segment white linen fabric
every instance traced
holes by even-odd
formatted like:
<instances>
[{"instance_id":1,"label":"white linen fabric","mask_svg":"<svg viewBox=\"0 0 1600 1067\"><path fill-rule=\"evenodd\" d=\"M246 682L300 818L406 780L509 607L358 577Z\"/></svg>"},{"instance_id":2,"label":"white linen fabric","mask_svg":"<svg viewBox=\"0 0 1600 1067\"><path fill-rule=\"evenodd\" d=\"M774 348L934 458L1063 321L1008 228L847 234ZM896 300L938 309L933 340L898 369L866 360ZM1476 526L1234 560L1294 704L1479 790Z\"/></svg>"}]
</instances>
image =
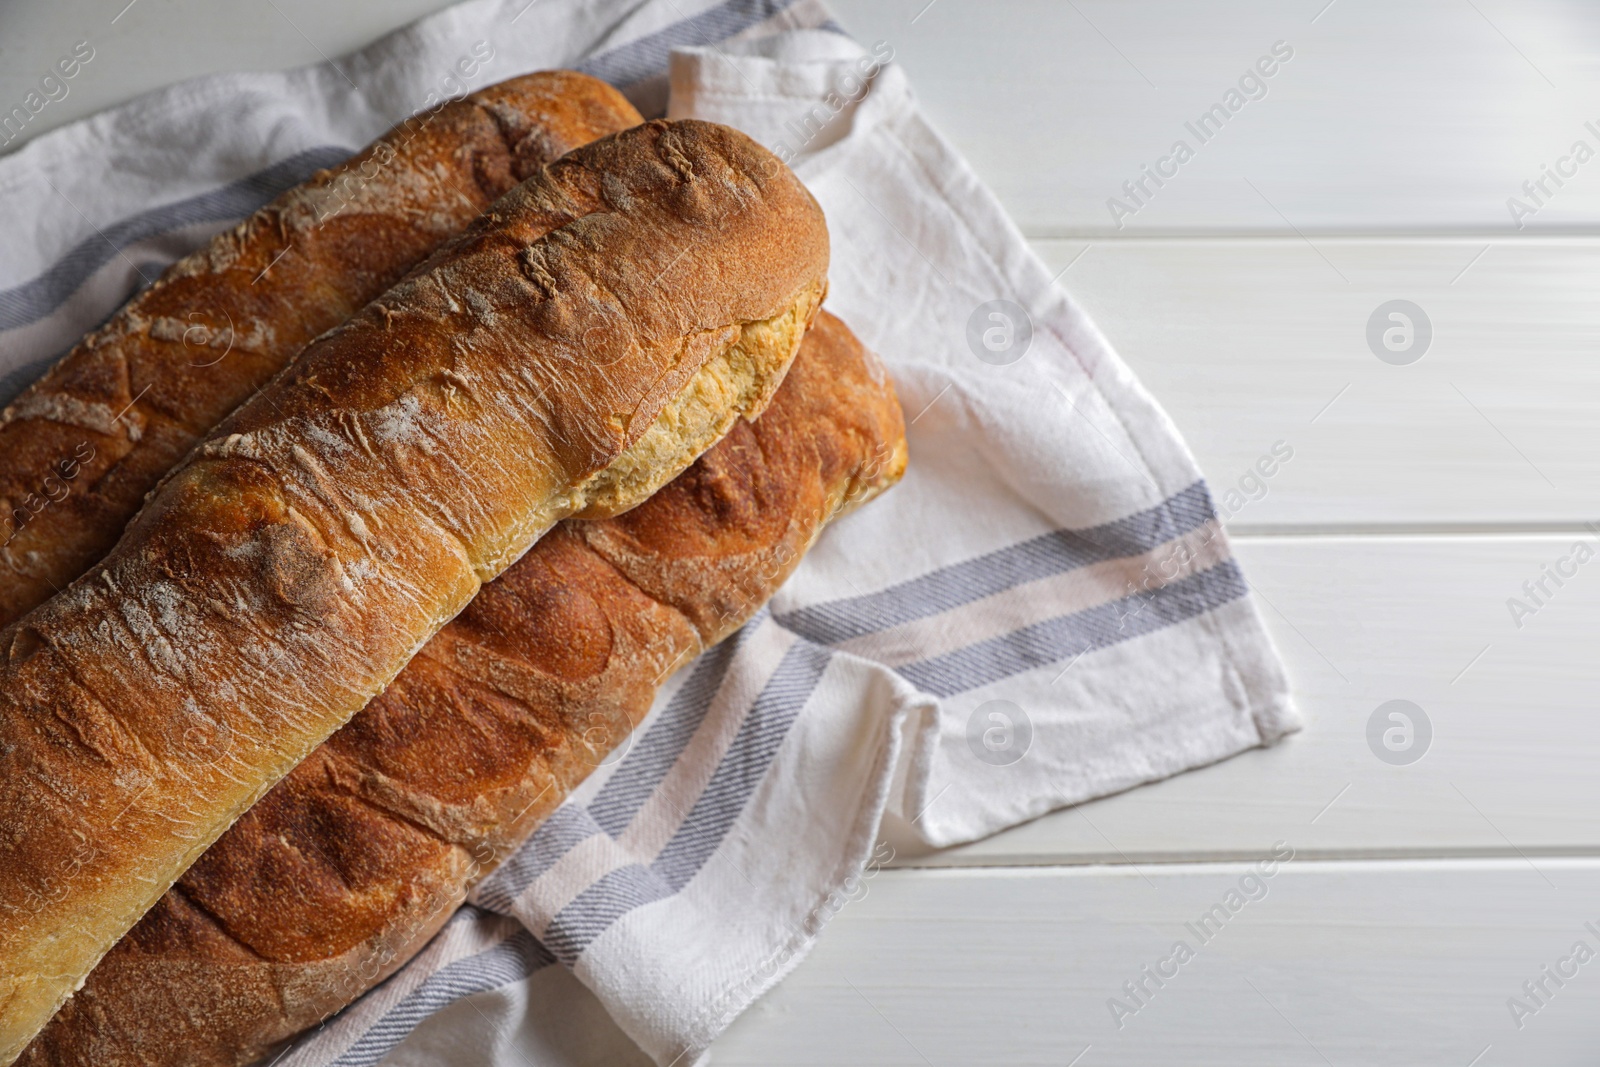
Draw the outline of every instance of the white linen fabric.
<instances>
[{"instance_id":1,"label":"white linen fabric","mask_svg":"<svg viewBox=\"0 0 1600 1067\"><path fill-rule=\"evenodd\" d=\"M494 874L419 956L371 993L294 1044L276 1062L289 1065L694 1063L735 1016L800 961L829 917L857 893L888 821L897 840L932 847L972 840L1056 808L1172 775L1278 739L1298 727L1287 684L1194 462L1169 420L1044 267L965 161L924 119L887 41L866 47L846 37L816 0L472 0L332 63L283 73L212 76L179 85L37 139L0 162L0 215L12 235L0 260L0 399L7 399L164 266L314 170L341 158L429 100L546 66L574 66L614 82L649 114L712 119L742 128L789 160L827 212L833 244L829 306L889 363L909 422L911 468L900 487L831 527L768 609L669 683L635 737Z\"/></svg>"}]
</instances>

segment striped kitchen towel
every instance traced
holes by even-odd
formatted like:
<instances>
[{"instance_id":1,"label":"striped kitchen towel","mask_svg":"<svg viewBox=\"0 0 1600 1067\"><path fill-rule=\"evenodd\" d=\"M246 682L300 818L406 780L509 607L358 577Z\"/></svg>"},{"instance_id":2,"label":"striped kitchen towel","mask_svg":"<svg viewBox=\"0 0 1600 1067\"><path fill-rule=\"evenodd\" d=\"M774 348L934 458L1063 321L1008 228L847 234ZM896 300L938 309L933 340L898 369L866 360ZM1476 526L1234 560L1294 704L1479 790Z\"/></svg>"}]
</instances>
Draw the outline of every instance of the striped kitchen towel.
<instances>
[{"instance_id":1,"label":"striped kitchen towel","mask_svg":"<svg viewBox=\"0 0 1600 1067\"><path fill-rule=\"evenodd\" d=\"M900 487L831 528L765 612L672 680L631 741L494 874L418 957L367 996L295 1043L277 1062L289 1065L694 1063L737 1014L799 962L828 919L853 896L884 832L928 848L971 840L1056 808L1175 774L1278 739L1298 725L1282 673L1194 462L1171 423L1037 258L968 165L922 116L888 42L851 41L815 0L472 0L333 63L285 73L214 76L183 84L36 139L0 162L0 215L12 237L0 258L0 398L8 397L165 265L317 167L338 159L429 99L546 66L574 65L618 84L648 113L703 117L740 126L790 162L826 210L834 245L828 305L889 363L907 413L912 466ZM466 85L455 60L487 51L493 56Z\"/></svg>"}]
</instances>

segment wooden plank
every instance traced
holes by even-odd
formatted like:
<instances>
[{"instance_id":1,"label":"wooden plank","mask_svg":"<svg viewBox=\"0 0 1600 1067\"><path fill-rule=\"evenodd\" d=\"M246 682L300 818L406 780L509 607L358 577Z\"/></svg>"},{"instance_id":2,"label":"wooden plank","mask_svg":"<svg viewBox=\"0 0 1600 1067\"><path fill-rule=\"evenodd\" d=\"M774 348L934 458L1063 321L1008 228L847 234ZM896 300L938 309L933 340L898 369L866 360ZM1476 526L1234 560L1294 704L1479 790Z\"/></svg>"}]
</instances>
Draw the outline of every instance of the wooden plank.
<instances>
[{"instance_id":1,"label":"wooden plank","mask_svg":"<svg viewBox=\"0 0 1600 1067\"><path fill-rule=\"evenodd\" d=\"M1559 160L1579 138L1600 149L1600 137L1584 125L1597 117L1586 83L1599 11L1554 0L1392 3L1232 0L1199 4L1175 0L1009 0L991 3L915 0L837 0L839 18L859 39L890 41L935 123L959 146L1030 236L1224 232L1514 232L1507 201ZM1600 215L1600 181L1579 168L1524 221L1530 229L1574 229ZM1238 86L1240 77L1279 40L1295 54L1204 143L1186 127ZM1195 153L1147 201L1118 231L1106 202L1180 140Z\"/></svg>"},{"instance_id":2,"label":"wooden plank","mask_svg":"<svg viewBox=\"0 0 1600 1067\"><path fill-rule=\"evenodd\" d=\"M1237 485L1279 440L1294 448L1294 457L1266 483L1266 497L1239 508L1233 528L1257 531L1297 527L1503 528L1520 524L1576 526L1599 516L1600 456L1590 445L1600 412L1600 302L1600 240L1589 238L1379 240L1374 239L1254 240L1042 241L1036 248L1176 421L1218 491ZM1368 347L1367 324L1381 305L1397 298L1416 303L1431 323L1432 339L1417 362L1394 366Z\"/></svg>"},{"instance_id":3,"label":"wooden plank","mask_svg":"<svg viewBox=\"0 0 1600 1067\"><path fill-rule=\"evenodd\" d=\"M1506 1002L1531 981L1570 953L1577 940L1600 953L1600 939L1585 924L1597 919L1600 864L1590 860L1549 861L1543 878L1520 860L1319 864L1296 859L1245 887L1259 898L1209 927L1208 943L1188 928L1216 905L1226 908L1250 867L1224 866L1019 871L883 872L832 921L809 959L734 1025L712 1050L717 1067L827 1063L886 1064L1239 1065L1574 1065L1591 1063L1600 1014L1600 963L1591 960L1551 994L1518 1028ZM1170 955L1180 939L1194 952L1169 979L1118 1025L1107 1001L1136 1005L1122 987Z\"/></svg>"},{"instance_id":4,"label":"wooden plank","mask_svg":"<svg viewBox=\"0 0 1600 1067\"><path fill-rule=\"evenodd\" d=\"M1592 756L1600 747L1600 718L1594 714L1593 636L1600 628L1600 561L1588 562L1536 606L1522 588L1570 553L1571 537L1245 538L1235 545L1269 630L1286 660L1308 726L1284 743L1130 792L1052 814L977 843L923 856L892 832L902 865L962 865L1157 862L1254 857L1284 838L1310 857L1600 855L1600 781ZM1431 722L1432 737L1421 759L1406 766L1383 762L1368 742L1368 723L1381 704L1397 699L1415 702ZM1535 610L1515 621L1506 602L1516 596Z\"/></svg>"}]
</instances>

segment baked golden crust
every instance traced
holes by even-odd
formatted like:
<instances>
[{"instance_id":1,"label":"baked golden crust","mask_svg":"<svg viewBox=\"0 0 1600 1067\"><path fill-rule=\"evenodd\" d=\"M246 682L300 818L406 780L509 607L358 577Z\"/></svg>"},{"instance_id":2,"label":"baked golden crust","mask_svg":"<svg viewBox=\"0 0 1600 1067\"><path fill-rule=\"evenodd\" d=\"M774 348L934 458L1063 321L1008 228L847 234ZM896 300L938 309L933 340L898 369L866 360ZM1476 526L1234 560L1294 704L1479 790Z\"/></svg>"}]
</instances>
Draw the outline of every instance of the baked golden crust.
<instances>
[{"instance_id":1,"label":"baked golden crust","mask_svg":"<svg viewBox=\"0 0 1600 1067\"><path fill-rule=\"evenodd\" d=\"M627 101L602 81L572 71L549 71L512 79L409 119L342 165L320 172L174 265L0 413L0 620L2 627L54 594L108 552L148 491L216 422L267 381L313 338L347 319L523 179L572 148L644 121Z\"/></svg>"},{"instance_id":2,"label":"baked golden crust","mask_svg":"<svg viewBox=\"0 0 1600 1067\"><path fill-rule=\"evenodd\" d=\"M745 621L783 582L830 517L894 484L905 466L901 412L882 369L837 319L821 314L773 405L753 424L741 421L725 439L646 503L615 519L565 522L492 583L415 657L390 687L303 762L214 844L101 964L21 1058L26 1067L242 1065L353 999L421 946L480 876L523 841L647 711L657 688L671 670Z\"/></svg>"},{"instance_id":3,"label":"baked golden crust","mask_svg":"<svg viewBox=\"0 0 1600 1067\"><path fill-rule=\"evenodd\" d=\"M579 511L618 512L647 497L723 435L738 416L759 414L781 381L826 287L827 235L819 207L793 175L755 142L726 126L689 121L647 123L572 151L497 201L484 220L343 325L325 334L192 451L152 496L111 554L72 586L0 634L0 904L0 1062L14 1057L97 961L238 816L389 682L428 639L556 522Z\"/></svg>"}]
</instances>

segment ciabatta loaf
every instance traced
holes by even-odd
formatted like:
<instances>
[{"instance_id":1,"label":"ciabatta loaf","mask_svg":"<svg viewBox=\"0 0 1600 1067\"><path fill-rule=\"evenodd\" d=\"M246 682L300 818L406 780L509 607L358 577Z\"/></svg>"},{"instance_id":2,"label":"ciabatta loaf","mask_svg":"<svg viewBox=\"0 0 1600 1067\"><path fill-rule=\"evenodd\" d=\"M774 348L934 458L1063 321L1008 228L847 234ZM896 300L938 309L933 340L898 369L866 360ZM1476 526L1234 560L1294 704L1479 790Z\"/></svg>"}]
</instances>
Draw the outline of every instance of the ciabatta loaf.
<instances>
[{"instance_id":1,"label":"ciabatta loaf","mask_svg":"<svg viewBox=\"0 0 1600 1067\"><path fill-rule=\"evenodd\" d=\"M320 172L171 267L0 413L0 627L8 624L83 573L112 547L147 492L216 423L274 375L313 338L347 319L539 167L580 145L644 121L625 99L605 83L572 71L552 71L519 77L413 117L340 166Z\"/></svg>"},{"instance_id":2,"label":"ciabatta loaf","mask_svg":"<svg viewBox=\"0 0 1600 1067\"><path fill-rule=\"evenodd\" d=\"M111 554L72 586L0 634L0 1063L10 1062L100 958L237 816L388 683L428 639L555 523L572 514L610 515L643 500L724 435L737 417L758 415L776 390L824 293L829 242L820 209L796 178L769 152L730 128L688 121L647 123L573 151L517 187L462 237L342 326L321 337L197 447L152 496Z\"/></svg>"},{"instance_id":3,"label":"ciabatta loaf","mask_svg":"<svg viewBox=\"0 0 1600 1067\"><path fill-rule=\"evenodd\" d=\"M241 1067L353 999L407 959L458 906L470 885L519 845L647 711L658 685L673 669L744 622L783 583L829 518L876 495L898 479L906 461L901 413L884 371L836 318L820 314L782 388L758 422L736 424L729 436L643 505L615 519L565 522L496 580L418 654L390 687L294 770L211 847L96 969L21 1058L25 1067Z\"/></svg>"}]
</instances>

